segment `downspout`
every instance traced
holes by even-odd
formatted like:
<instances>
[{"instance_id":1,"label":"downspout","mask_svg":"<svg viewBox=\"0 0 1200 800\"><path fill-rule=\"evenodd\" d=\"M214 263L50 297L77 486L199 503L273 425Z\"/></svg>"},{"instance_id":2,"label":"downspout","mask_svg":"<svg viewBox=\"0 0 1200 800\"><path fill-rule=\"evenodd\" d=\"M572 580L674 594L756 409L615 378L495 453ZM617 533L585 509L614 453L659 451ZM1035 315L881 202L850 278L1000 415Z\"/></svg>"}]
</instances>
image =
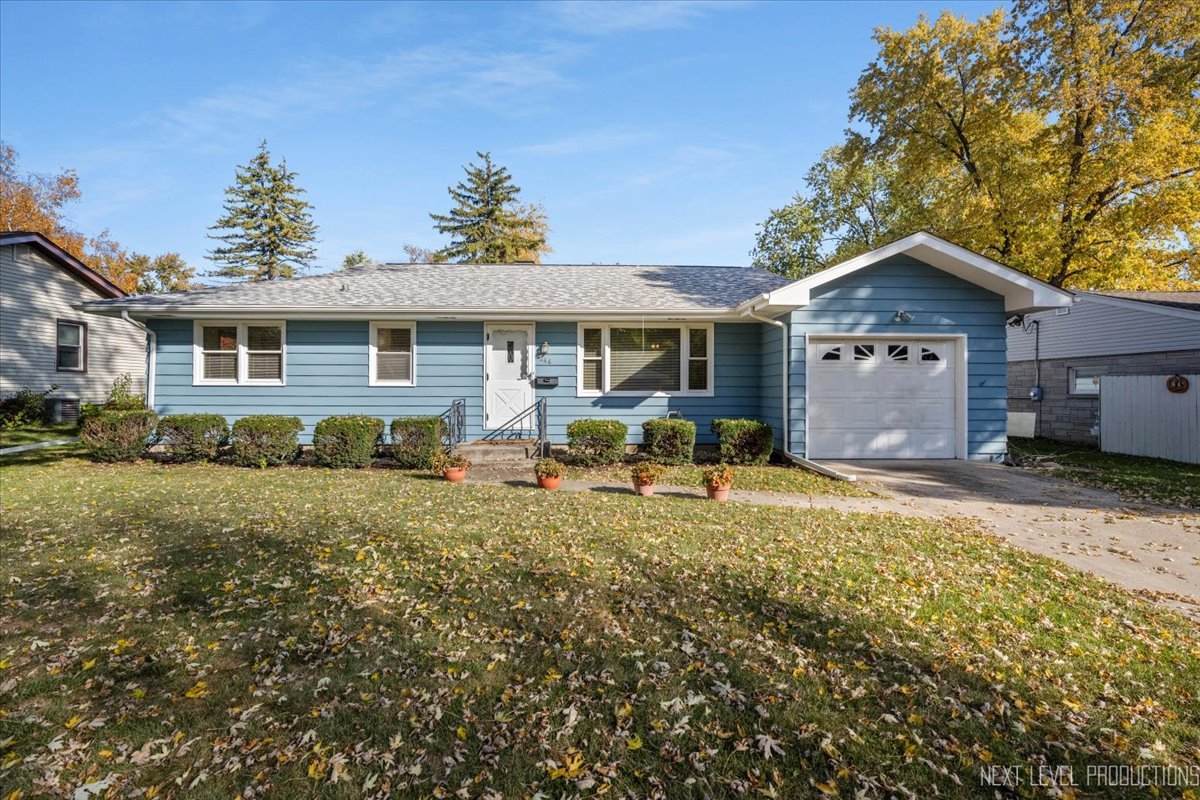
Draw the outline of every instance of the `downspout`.
<instances>
[{"instance_id":1,"label":"downspout","mask_svg":"<svg viewBox=\"0 0 1200 800\"><path fill-rule=\"evenodd\" d=\"M772 325L780 329L782 338L781 357L782 397L782 455L787 459L799 465L824 475L849 482L856 482L856 476L843 473L790 452L789 404L790 400L789 388L790 376L790 340L788 326L779 320L759 315L752 308L742 313L753 319Z\"/></svg>"},{"instance_id":2,"label":"downspout","mask_svg":"<svg viewBox=\"0 0 1200 800\"><path fill-rule=\"evenodd\" d=\"M145 332L147 339L146 370L146 407L154 411L155 405L156 349L156 333L143 323L131 318L126 310L121 310L121 318Z\"/></svg>"}]
</instances>

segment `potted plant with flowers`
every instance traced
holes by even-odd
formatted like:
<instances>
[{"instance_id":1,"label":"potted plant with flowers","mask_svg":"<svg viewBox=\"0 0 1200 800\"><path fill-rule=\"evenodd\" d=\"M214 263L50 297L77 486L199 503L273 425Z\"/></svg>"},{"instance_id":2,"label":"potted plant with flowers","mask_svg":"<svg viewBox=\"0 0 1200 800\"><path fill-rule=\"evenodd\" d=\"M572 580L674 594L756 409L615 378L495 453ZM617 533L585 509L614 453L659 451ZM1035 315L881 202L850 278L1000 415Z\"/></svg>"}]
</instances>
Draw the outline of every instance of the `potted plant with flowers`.
<instances>
[{"instance_id":1,"label":"potted plant with flowers","mask_svg":"<svg viewBox=\"0 0 1200 800\"><path fill-rule=\"evenodd\" d=\"M640 462L631 468L631 477L635 491L642 496L652 496L657 482L662 478L665 471L664 467L656 463L650 462Z\"/></svg>"},{"instance_id":2,"label":"potted plant with flowers","mask_svg":"<svg viewBox=\"0 0 1200 800\"><path fill-rule=\"evenodd\" d=\"M732 467L726 464L719 464L706 468L703 472L703 482L705 486L707 495L710 500L723 501L727 500L734 477L734 471Z\"/></svg>"},{"instance_id":3,"label":"potted plant with flowers","mask_svg":"<svg viewBox=\"0 0 1200 800\"><path fill-rule=\"evenodd\" d=\"M561 462L552 458L544 458L537 461L534 468L539 487L549 490L557 490L561 484L566 466Z\"/></svg>"},{"instance_id":4,"label":"potted plant with flowers","mask_svg":"<svg viewBox=\"0 0 1200 800\"><path fill-rule=\"evenodd\" d=\"M463 482L471 465L470 461L464 456L456 454L441 454L434 459L434 472L442 474L447 481L455 483Z\"/></svg>"}]
</instances>

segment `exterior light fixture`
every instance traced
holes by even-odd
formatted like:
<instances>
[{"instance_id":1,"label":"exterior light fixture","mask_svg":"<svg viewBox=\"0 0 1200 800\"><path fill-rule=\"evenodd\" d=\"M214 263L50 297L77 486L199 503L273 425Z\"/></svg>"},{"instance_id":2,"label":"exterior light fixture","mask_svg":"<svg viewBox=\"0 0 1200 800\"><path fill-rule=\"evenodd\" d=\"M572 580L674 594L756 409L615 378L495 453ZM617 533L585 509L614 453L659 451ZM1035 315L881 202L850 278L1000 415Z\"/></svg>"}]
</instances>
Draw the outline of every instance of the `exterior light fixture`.
<instances>
[{"instance_id":1,"label":"exterior light fixture","mask_svg":"<svg viewBox=\"0 0 1200 800\"><path fill-rule=\"evenodd\" d=\"M910 321L912 318L911 314L903 310L898 310L893 317L893 322L898 323L904 323Z\"/></svg>"},{"instance_id":2,"label":"exterior light fixture","mask_svg":"<svg viewBox=\"0 0 1200 800\"><path fill-rule=\"evenodd\" d=\"M544 341L539 347L538 354L539 359L544 363L548 363L550 351L550 345L548 341Z\"/></svg>"}]
</instances>

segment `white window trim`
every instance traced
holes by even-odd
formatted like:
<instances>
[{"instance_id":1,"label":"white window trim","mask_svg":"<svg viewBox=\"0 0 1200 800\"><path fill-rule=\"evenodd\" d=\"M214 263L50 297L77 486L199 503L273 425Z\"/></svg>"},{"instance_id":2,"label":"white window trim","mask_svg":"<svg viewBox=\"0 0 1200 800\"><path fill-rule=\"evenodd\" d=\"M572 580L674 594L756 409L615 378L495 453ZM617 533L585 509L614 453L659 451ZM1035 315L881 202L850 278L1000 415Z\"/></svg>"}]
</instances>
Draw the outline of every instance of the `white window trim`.
<instances>
[{"instance_id":1,"label":"white window trim","mask_svg":"<svg viewBox=\"0 0 1200 800\"><path fill-rule=\"evenodd\" d=\"M218 320L198 319L193 322L193 386L286 386L287 349L286 321L281 320ZM237 327L236 369L238 378L234 380L204 379L203 374L203 327ZM260 326L276 326L280 328L281 346L280 352L281 364L281 374L279 380L247 378L248 366L247 328Z\"/></svg>"},{"instance_id":2,"label":"white window trim","mask_svg":"<svg viewBox=\"0 0 1200 800\"><path fill-rule=\"evenodd\" d=\"M715 387L715 332L713 323L698 323L631 320L625 321L578 323L576 347L576 397L713 397ZM680 391L620 391L611 389L610 332L612 328L624 328L629 327L671 328L680 330L681 348ZM599 391L582 389L584 354L583 330L601 328L602 336L602 360L603 388ZM706 331L706 341L707 389L702 391L688 391L691 358L689 329L702 329Z\"/></svg>"},{"instance_id":3,"label":"white window trim","mask_svg":"<svg viewBox=\"0 0 1200 800\"><path fill-rule=\"evenodd\" d=\"M417 334L415 322L411 321L392 322L388 321L371 321L369 325L369 371L368 386L396 386L409 387L416 386L417 366ZM391 329L409 329L411 348L410 355L410 372L411 378L407 380L381 380L377 378L378 332L380 328Z\"/></svg>"}]
</instances>

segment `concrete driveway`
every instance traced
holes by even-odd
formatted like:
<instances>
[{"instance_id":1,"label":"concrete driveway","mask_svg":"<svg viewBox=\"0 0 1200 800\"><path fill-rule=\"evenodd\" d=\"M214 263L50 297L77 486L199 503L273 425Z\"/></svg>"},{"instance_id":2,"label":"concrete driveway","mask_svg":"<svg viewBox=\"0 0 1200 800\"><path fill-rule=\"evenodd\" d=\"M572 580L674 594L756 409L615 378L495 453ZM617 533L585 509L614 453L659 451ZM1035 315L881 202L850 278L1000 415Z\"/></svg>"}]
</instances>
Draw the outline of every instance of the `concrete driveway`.
<instances>
[{"instance_id":1,"label":"concrete driveway","mask_svg":"<svg viewBox=\"0 0 1200 800\"><path fill-rule=\"evenodd\" d=\"M959 461L846 461L823 463L856 476L863 485L889 496L885 498L854 500L855 510L899 511L928 516L951 514L979 518L986 529L1029 551L1046 555L1168 604L1200 620L1200 513L1124 502L1114 493L1084 487L1010 467Z\"/></svg>"}]
</instances>

